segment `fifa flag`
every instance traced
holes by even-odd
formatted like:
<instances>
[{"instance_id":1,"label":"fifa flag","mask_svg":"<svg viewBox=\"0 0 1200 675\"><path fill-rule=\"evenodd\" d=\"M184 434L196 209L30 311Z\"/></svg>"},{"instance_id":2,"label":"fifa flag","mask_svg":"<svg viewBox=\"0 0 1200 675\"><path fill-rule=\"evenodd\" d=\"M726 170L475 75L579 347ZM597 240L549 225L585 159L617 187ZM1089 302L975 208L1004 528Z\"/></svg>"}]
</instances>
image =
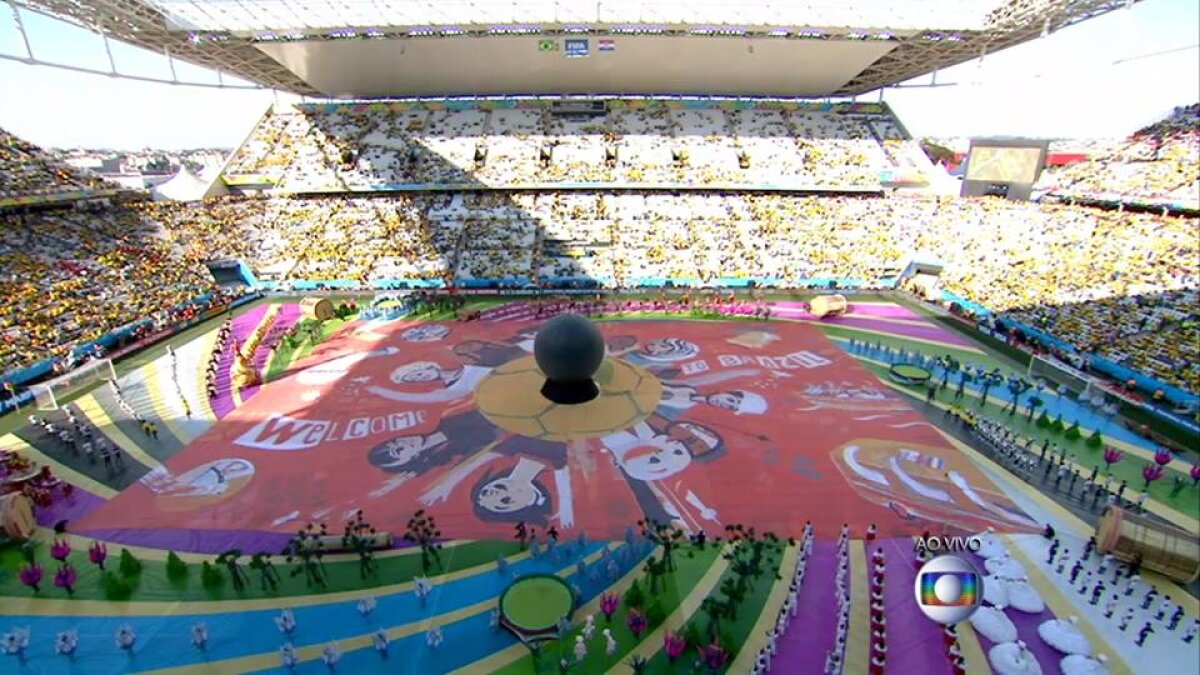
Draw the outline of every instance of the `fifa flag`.
<instances>
[{"instance_id":1,"label":"fifa flag","mask_svg":"<svg viewBox=\"0 0 1200 675\"><path fill-rule=\"evenodd\" d=\"M603 52L612 52L616 50L615 40L611 39L599 39L597 42L598 51Z\"/></svg>"},{"instance_id":2,"label":"fifa flag","mask_svg":"<svg viewBox=\"0 0 1200 675\"><path fill-rule=\"evenodd\" d=\"M564 39L565 55L568 57L574 58L587 57L589 53L588 39L580 38Z\"/></svg>"}]
</instances>

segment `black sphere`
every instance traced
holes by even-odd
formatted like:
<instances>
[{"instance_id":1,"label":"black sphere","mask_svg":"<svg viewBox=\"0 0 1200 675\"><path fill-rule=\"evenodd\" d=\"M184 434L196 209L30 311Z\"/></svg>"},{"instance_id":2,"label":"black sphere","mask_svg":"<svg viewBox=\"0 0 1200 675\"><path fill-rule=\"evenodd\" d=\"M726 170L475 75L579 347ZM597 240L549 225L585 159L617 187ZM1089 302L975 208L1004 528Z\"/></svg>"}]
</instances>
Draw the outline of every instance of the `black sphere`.
<instances>
[{"instance_id":1,"label":"black sphere","mask_svg":"<svg viewBox=\"0 0 1200 675\"><path fill-rule=\"evenodd\" d=\"M534 353L537 365L549 380L561 382L576 382L590 380L602 363L605 353L605 345L603 337L597 326L584 317L573 314L563 314L551 319L540 328L535 338Z\"/></svg>"}]
</instances>

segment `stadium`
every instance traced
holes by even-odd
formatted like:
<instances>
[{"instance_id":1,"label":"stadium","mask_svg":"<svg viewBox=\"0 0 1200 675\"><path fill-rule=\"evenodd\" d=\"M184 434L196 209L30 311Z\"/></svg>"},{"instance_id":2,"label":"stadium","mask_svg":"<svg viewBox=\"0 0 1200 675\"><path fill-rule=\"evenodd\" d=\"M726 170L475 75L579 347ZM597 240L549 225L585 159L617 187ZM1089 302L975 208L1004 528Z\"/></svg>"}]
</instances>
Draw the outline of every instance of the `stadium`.
<instances>
[{"instance_id":1,"label":"stadium","mask_svg":"<svg viewBox=\"0 0 1200 675\"><path fill-rule=\"evenodd\" d=\"M21 66L184 86L183 67L209 69L223 86L278 92L212 173L179 170L147 190L68 163L62 154L0 129L0 286L4 294L0 436L0 654L6 672L691 673L1006 674L1196 673L1200 668L1200 103L1182 101L1167 115L1068 162L1062 141L994 135L943 146L912 133L884 93L955 68L1148 3L1122 0L806 3L158 0L11 0ZM57 20L99 37L108 64L95 69L45 62L32 21ZM170 78L121 72L114 48L163 55Z\"/></svg>"}]
</instances>

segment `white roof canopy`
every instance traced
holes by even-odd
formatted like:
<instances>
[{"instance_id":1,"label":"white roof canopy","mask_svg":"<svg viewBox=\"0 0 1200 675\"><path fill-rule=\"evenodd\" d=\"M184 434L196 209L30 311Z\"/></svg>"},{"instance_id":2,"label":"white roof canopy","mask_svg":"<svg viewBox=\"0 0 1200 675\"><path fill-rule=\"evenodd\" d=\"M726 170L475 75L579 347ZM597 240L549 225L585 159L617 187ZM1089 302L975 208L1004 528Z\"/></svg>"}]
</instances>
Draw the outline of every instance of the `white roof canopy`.
<instances>
[{"instance_id":1,"label":"white roof canopy","mask_svg":"<svg viewBox=\"0 0 1200 675\"><path fill-rule=\"evenodd\" d=\"M984 27L986 14L1001 4L1001 0L904 0L822 0L759 2L752 0L601 0L594 2L566 0L149 0L173 21L177 29L238 32L310 29L504 25L684 25L743 26L892 28L980 30Z\"/></svg>"}]
</instances>

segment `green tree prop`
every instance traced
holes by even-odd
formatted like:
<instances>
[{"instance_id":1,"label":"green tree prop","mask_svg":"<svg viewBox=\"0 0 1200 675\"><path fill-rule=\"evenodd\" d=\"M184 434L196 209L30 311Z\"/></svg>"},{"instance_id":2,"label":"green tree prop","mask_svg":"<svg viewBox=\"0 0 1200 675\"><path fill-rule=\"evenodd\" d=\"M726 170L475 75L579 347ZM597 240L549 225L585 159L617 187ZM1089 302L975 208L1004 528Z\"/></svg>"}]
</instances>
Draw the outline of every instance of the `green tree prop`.
<instances>
[{"instance_id":1,"label":"green tree prop","mask_svg":"<svg viewBox=\"0 0 1200 675\"><path fill-rule=\"evenodd\" d=\"M1078 422L1074 422L1065 430L1064 435L1065 439L1069 441L1078 441L1082 436Z\"/></svg>"},{"instance_id":2,"label":"green tree prop","mask_svg":"<svg viewBox=\"0 0 1200 675\"><path fill-rule=\"evenodd\" d=\"M133 582L118 572L107 571L102 574L102 584L105 597L111 601L117 601L126 600L130 598L133 592L134 586Z\"/></svg>"},{"instance_id":3,"label":"green tree prop","mask_svg":"<svg viewBox=\"0 0 1200 675\"><path fill-rule=\"evenodd\" d=\"M626 606L631 609L641 609L645 602L645 595L636 578L624 595L624 601Z\"/></svg>"},{"instance_id":4,"label":"green tree prop","mask_svg":"<svg viewBox=\"0 0 1200 675\"><path fill-rule=\"evenodd\" d=\"M285 559L288 563L299 563L291 570L290 575L294 577L304 573L306 586L326 586L326 575L323 563L324 546L320 538L326 535L327 529L323 523L318 527L310 523L292 538L284 549Z\"/></svg>"},{"instance_id":5,"label":"green tree prop","mask_svg":"<svg viewBox=\"0 0 1200 675\"><path fill-rule=\"evenodd\" d=\"M260 552L252 556L251 562L248 565L250 569L255 570L260 574L260 583L263 590L269 590L273 591L277 590L280 580L278 574L271 561L268 553Z\"/></svg>"},{"instance_id":6,"label":"green tree prop","mask_svg":"<svg viewBox=\"0 0 1200 675\"><path fill-rule=\"evenodd\" d=\"M683 635L691 649L698 649L709 641L705 635L704 631L696 620L693 620L688 622L684 630Z\"/></svg>"},{"instance_id":7,"label":"green tree prop","mask_svg":"<svg viewBox=\"0 0 1200 675\"><path fill-rule=\"evenodd\" d=\"M778 568L779 555L786 544L774 534L769 532L760 536L754 527L746 528L738 523L726 526L728 543L722 555L729 563L729 571L734 575L725 579L720 588L725 597L725 615L736 622L738 609L748 595L753 583L769 571ZM778 580L779 576L776 571L773 576Z\"/></svg>"},{"instance_id":8,"label":"green tree prop","mask_svg":"<svg viewBox=\"0 0 1200 675\"><path fill-rule=\"evenodd\" d=\"M360 578L364 580L370 575L377 578L378 564L372 548L376 529L366 522L362 510L358 510L354 519L347 521L343 537L343 547L354 552L359 558L359 564Z\"/></svg>"},{"instance_id":9,"label":"green tree prop","mask_svg":"<svg viewBox=\"0 0 1200 675\"><path fill-rule=\"evenodd\" d=\"M666 573L666 563L662 560L651 558L647 558L642 569L646 574L649 581L649 592L653 594L658 592L660 582L662 578Z\"/></svg>"},{"instance_id":10,"label":"green tree prop","mask_svg":"<svg viewBox=\"0 0 1200 675\"><path fill-rule=\"evenodd\" d=\"M122 548L119 559L119 570L122 575L131 579L136 577L140 574L142 567L142 563L126 549Z\"/></svg>"},{"instance_id":11,"label":"green tree prop","mask_svg":"<svg viewBox=\"0 0 1200 675\"><path fill-rule=\"evenodd\" d=\"M188 574L188 566L174 551L169 551L166 562L166 572L169 580L177 583L185 580Z\"/></svg>"},{"instance_id":12,"label":"green tree prop","mask_svg":"<svg viewBox=\"0 0 1200 675\"><path fill-rule=\"evenodd\" d=\"M979 406L982 408L986 403L990 389L1004 382L1003 376L997 371L993 371L984 376L981 381L982 389Z\"/></svg>"},{"instance_id":13,"label":"green tree prop","mask_svg":"<svg viewBox=\"0 0 1200 675\"><path fill-rule=\"evenodd\" d=\"M1061 413L1056 416L1056 417L1050 426L1050 432L1057 434L1061 434L1065 431L1065 427L1062 421Z\"/></svg>"},{"instance_id":14,"label":"green tree prop","mask_svg":"<svg viewBox=\"0 0 1200 675\"><path fill-rule=\"evenodd\" d=\"M1032 422L1036 410L1044 405L1044 401L1038 396L1033 396L1029 398L1027 405L1029 410L1027 422ZM1039 426L1041 426L1040 419L1039 420ZM1015 413L1015 406L1014 411Z\"/></svg>"},{"instance_id":15,"label":"green tree prop","mask_svg":"<svg viewBox=\"0 0 1200 675\"><path fill-rule=\"evenodd\" d=\"M1047 414L1044 411L1038 418L1036 424L1039 428L1048 429L1051 425L1051 420Z\"/></svg>"},{"instance_id":16,"label":"green tree prop","mask_svg":"<svg viewBox=\"0 0 1200 675\"><path fill-rule=\"evenodd\" d=\"M203 587L212 590L220 587L224 581L224 577L219 568L215 566L208 561L203 561L201 568L201 582Z\"/></svg>"},{"instance_id":17,"label":"green tree prop","mask_svg":"<svg viewBox=\"0 0 1200 675\"><path fill-rule=\"evenodd\" d=\"M407 524L407 531L404 536L404 540L418 544L421 550L421 561L423 573L427 573L431 562L436 562L440 568L441 564L439 551L443 545L438 540L442 534L435 521L434 517L422 509L417 511Z\"/></svg>"},{"instance_id":18,"label":"green tree prop","mask_svg":"<svg viewBox=\"0 0 1200 675\"><path fill-rule=\"evenodd\" d=\"M722 600L714 595L710 595L702 601L700 609L708 617L708 630L709 640L713 639L718 635L720 628L720 619L727 614L726 602Z\"/></svg>"},{"instance_id":19,"label":"green tree prop","mask_svg":"<svg viewBox=\"0 0 1200 675\"><path fill-rule=\"evenodd\" d=\"M676 527L649 519L637 521L643 537L657 546L662 548L662 556L661 560L664 565L663 572L670 572L676 569L674 558L674 553L681 544L687 541L686 532Z\"/></svg>"},{"instance_id":20,"label":"green tree prop","mask_svg":"<svg viewBox=\"0 0 1200 675\"><path fill-rule=\"evenodd\" d=\"M653 629L662 624L666 618L666 613L662 606L661 602L656 598L648 602L645 613L649 629Z\"/></svg>"},{"instance_id":21,"label":"green tree prop","mask_svg":"<svg viewBox=\"0 0 1200 675\"><path fill-rule=\"evenodd\" d=\"M1099 430L1094 430L1092 434L1090 434L1085 442L1086 446L1091 449L1098 449L1102 448L1104 444L1104 440Z\"/></svg>"},{"instance_id":22,"label":"green tree prop","mask_svg":"<svg viewBox=\"0 0 1200 675\"><path fill-rule=\"evenodd\" d=\"M234 588L238 592L243 591L249 580L245 572L241 567L238 561L242 554L241 549L231 549L220 554L215 560L216 564L225 566L228 572Z\"/></svg>"}]
</instances>

